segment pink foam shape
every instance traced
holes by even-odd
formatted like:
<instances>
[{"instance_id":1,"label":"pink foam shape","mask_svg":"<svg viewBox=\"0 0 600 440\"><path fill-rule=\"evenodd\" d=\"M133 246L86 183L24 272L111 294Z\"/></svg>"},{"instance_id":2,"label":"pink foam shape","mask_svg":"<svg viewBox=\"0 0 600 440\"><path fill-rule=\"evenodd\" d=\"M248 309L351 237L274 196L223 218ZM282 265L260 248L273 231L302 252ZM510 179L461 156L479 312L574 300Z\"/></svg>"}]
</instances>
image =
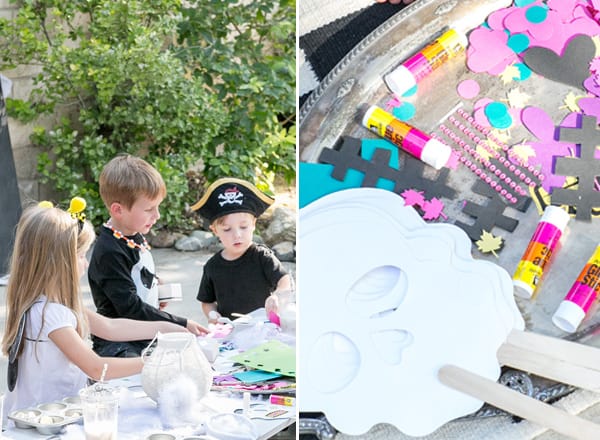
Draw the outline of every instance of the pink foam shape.
<instances>
[{"instance_id":1,"label":"pink foam shape","mask_svg":"<svg viewBox=\"0 0 600 440\"><path fill-rule=\"evenodd\" d=\"M513 120L513 122L510 128L514 128L516 126L520 125L522 109L513 107L509 107L509 112Z\"/></svg>"},{"instance_id":2,"label":"pink foam shape","mask_svg":"<svg viewBox=\"0 0 600 440\"><path fill-rule=\"evenodd\" d=\"M561 25L561 20L560 15L555 11L549 9L545 20L539 23L533 23L526 19L526 11L535 6L544 6L542 1L537 1L523 8L517 8L507 16L504 21L504 24L511 33L517 33L526 32L534 39L540 41L545 41L551 38L556 29L558 29Z\"/></svg>"},{"instance_id":3,"label":"pink foam shape","mask_svg":"<svg viewBox=\"0 0 600 440\"><path fill-rule=\"evenodd\" d=\"M583 7L580 9L585 9L585 10L593 19L598 20L600 19L600 1L596 0L590 0L591 5L587 5L589 6L587 8Z\"/></svg>"},{"instance_id":4,"label":"pink foam shape","mask_svg":"<svg viewBox=\"0 0 600 440\"><path fill-rule=\"evenodd\" d=\"M595 17L585 13L584 14L580 14L574 18L571 22L567 23L565 27L568 31L569 38L573 36L583 34L591 36L597 35L600 28L600 24L598 22L599 17Z\"/></svg>"},{"instance_id":5,"label":"pink foam shape","mask_svg":"<svg viewBox=\"0 0 600 440\"><path fill-rule=\"evenodd\" d=\"M425 203L425 199L422 191L418 191L414 189L408 189L404 191L401 194L404 199L405 205L410 206L414 206L421 207Z\"/></svg>"},{"instance_id":6,"label":"pink foam shape","mask_svg":"<svg viewBox=\"0 0 600 440\"><path fill-rule=\"evenodd\" d=\"M438 219L441 215L445 220L447 217L443 212L444 204L441 200L433 197L430 201L425 201L423 208L424 213L423 218L425 220L433 220Z\"/></svg>"},{"instance_id":7,"label":"pink foam shape","mask_svg":"<svg viewBox=\"0 0 600 440\"><path fill-rule=\"evenodd\" d=\"M488 17L486 21L488 25L491 29L496 30L504 31L505 27L504 22L505 18L513 12L518 7L512 6L511 7L503 8L497 10L491 13Z\"/></svg>"},{"instance_id":8,"label":"pink foam shape","mask_svg":"<svg viewBox=\"0 0 600 440\"><path fill-rule=\"evenodd\" d=\"M494 74L501 73L505 67L519 59L516 55L507 45L508 35L503 31L497 31L479 27L471 32L469 36L469 47L467 51L467 67L472 71L478 73L488 72ZM494 53L494 57L489 55Z\"/></svg>"},{"instance_id":9,"label":"pink foam shape","mask_svg":"<svg viewBox=\"0 0 600 440\"><path fill-rule=\"evenodd\" d=\"M585 115L594 116L598 119L600 118L600 98L596 97L590 98L582 98L578 100L578 105L582 111Z\"/></svg>"},{"instance_id":10,"label":"pink foam shape","mask_svg":"<svg viewBox=\"0 0 600 440\"><path fill-rule=\"evenodd\" d=\"M473 117L478 124L488 128L492 128L487 117L484 112L486 105L493 101L489 98L482 98L475 102L473 109Z\"/></svg>"},{"instance_id":11,"label":"pink foam shape","mask_svg":"<svg viewBox=\"0 0 600 440\"><path fill-rule=\"evenodd\" d=\"M590 77L585 80L583 84L586 90L591 93L597 97L600 97L600 85L597 80L596 77Z\"/></svg>"},{"instance_id":12,"label":"pink foam shape","mask_svg":"<svg viewBox=\"0 0 600 440\"><path fill-rule=\"evenodd\" d=\"M480 86L478 82L472 79L467 79L460 82L457 86L457 93L462 97L466 99L473 99L479 94L480 90Z\"/></svg>"},{"instance_id":13,"label":"pink foam shape","mask_svg":"<svg viewBox=\"0 0 600 440\"><path fill-rule=\"evenodd\" d=\"M585 16L598 21L600 10L600 2L597 0L589 0L589 2L583 0L579 0L573 11L573 17L576 18L583 16ZM559 0L554 0L561 4L563 2Z\"/></svg>"},{"instance_id":14,"label":"pink foam shape","mask_svg":"<svg viewBox=\"0 0 600 440\"><path fill-rule=\"evenodd\" d=\"M563 23L567 23L571 21L574 17L574 11L579 2L578 0L547 0L547 5L549 8L557 13Z\"/></svg>"},{"instance_id":15,"label":"pink foam shape","mask_svg":"<svg viewBox=\"0 0 600 440\"><path fill-rule=\"evenodd\" d=\"M268 314L268 320L273 323L279 326L281 325L280 318L278 314L272 311L271 310Z\"/></svg>"},{"instance_id":16,"label":"pink foam shape","mask_svg":"<svg viewBox=\"0 0 600 440\"><path fill-rule=\"evenodd\" d=\"M536 168L539 167L541 173L545 175L545 179L541 183L542 187L550 194L554 187L563 187L566 177L554 174L554 165L556 157L569 156L575 144L558 141L559 133L552 119L545 111L540 108L531 106L524 109L521 113L521 120L523 125L538 139L527 143L535 152L535 156L529 158L528 164ZM578 113L572 113L564 118L559 126L573 128L578 126Z\"/></svg>"},{"instance_id":17,"label":"pink foam shape","mask_svg":"<svg viewBox=\"0 0 600 440\"><path fill-rule=\"evenodd\" d=\"M484 112L484 108L483 107L478 109L473 112L473 116L476 122L485 127L490 128L491 128L491 126L487 117Z\"/></svg>"},{"instance_id":18,"label":"pink foam shape","mask_svg":"<svg viewBox=\"0 0 600 440\"><path fill-rule=\"evenodd\" d=\"M521 120L523 124L528 130L532 134L538 138L545 141L550 140L554 140L555 134L555 129L553 120L545 111L540 108L532 106L530 106L523 109L521 113Z\"/></svg>"},{"instance_id":19,"label":"pink foam shape","mask_svg":"<svg viewBox=\"0 0 600 440\"><path fill-rule=\"evenodd\" d=\"M476 101L474 105L474 109L478 109L482 107L484 107L491 102L492 102L492 99L485 97Z\"/></svg>"},{"instance_id":20,"label":"pink foam shape","mask_svg":"<svg viewBox=\"0 0 600 440\"><path fill-rule=\"evenodd\" d=\"M557 53L562 54L568 42L574 37L578 35L585 35L592 36L600 34L600 25L592 19L588 17L580 17L569 23L559 26L553 36L549 39L545 41L534 41L531 46L545 47Z\"/></svg>"},{"instance_id":21,"label":"pink foam shape","mask_svg":"<svg viewBox=\"0 0 600 440\"><path fill-rule=\"evenodd\" d=\"M386 111L389 111L393 109L402 105L402 102L395 96L393 97L387 101L385 107Z\"/></svg>"},{"instance_id":22,"label":"pink foam shape","mask_svg":"<svg viewBox=\"0 0 600 440\"><path fill-rule=\"evenodd\" d=\"M458 152L454 151L452 151L446 164L445 167L453 170L457 169L459 161L460 161L460 156Z\"/></svg>"}]
</instances>

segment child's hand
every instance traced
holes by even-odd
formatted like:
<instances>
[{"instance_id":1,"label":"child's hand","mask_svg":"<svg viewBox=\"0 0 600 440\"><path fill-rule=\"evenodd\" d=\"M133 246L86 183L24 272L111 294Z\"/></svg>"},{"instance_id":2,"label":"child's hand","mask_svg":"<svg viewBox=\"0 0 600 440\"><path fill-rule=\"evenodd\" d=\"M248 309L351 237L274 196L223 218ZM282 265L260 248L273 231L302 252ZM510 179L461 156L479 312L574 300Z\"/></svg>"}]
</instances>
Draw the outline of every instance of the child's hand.
<instances>
[{"instance_id":1,"label":"child's hand","mask_svg":"<svg viewBox=\"0 0 600 440\"><path fill-rule=\"evenodd\" d=\"M211 310L208 315L208 320L209 324L216 324L218 323L218 319L221 318L221 314L219 313L215 310Z\"/></svg>"},{"instance_id":2,"label":"child's hand","mask_svg":"<svg viewBox=\"0 0 600 440\"><path fill-rule=\"evenodd\" d=\"M206 335L209 331L204 327L196 322L192 320L188 319L186 328L192 333L198 336Z\"/></svg>"},{"instance_id":3,"label":"child's hand","mask_svg":"<svg viewBox=\"0 0 600 440\"><path fill-rule=\"evenodd\" d=\"M163 310L168 306L168 302L159 302L159 310Z\"/></svg>"},{"instance_id":4,"label":"child's hand","mask_svg":"<svg viewBox=\"0 0 600 440\"><path fill-rule=\"evenodd\" d=\"M279 307L279 303L278 298L275 294L272 294L266 299L265 304L265 309L267 316L272 312L273 313L278 314Z\"/></svg>"}]
</instances>

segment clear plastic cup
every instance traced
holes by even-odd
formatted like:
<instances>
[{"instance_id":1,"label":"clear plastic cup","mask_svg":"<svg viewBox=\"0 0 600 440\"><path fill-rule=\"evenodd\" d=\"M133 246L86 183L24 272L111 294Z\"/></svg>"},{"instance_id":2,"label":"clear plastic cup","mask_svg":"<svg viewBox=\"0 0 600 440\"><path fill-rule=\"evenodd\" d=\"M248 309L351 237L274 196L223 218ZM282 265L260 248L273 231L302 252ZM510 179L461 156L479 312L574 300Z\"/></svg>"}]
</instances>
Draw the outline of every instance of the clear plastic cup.
<instances>
[{"instance_id":1,"label":"clear plastic cup","mask_svg":"<svg viewBox=\"0 0 600 440\"><path fill-rule=\"evenodd\" d=\"M118 424L119 388L110 386L106 384L98 383L83 389L79 393L81 399L85 437L86 440L117 440Z\"/></svg>"}]
</instances>

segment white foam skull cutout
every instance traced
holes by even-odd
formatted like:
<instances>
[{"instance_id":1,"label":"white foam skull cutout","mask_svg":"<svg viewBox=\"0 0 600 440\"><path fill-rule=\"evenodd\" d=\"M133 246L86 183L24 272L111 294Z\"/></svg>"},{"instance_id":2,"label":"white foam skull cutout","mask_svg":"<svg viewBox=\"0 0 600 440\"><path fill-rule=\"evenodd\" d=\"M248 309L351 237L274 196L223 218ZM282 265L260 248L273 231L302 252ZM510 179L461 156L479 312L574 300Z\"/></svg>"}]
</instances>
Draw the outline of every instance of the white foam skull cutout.
<instances>
[{"instance_id":1,"label":"white foam skull cutout","mask_svg":"<svg viewBox=\"0 0 600 440\"><path fill-rule=\"evenodd\" d=\"M360 435L377 423L390 423L409 435L426 435L448 421L475 412L483 403L443 385L436 377L441 365L454 364L494 380L501 374L495 353L512 328L523 329L524 323L513 299L511 278L503 268L486 261L472 259L471 242L463 231L453 225L441 224L426 224L412 208L404 206L402 198L388 191L362 188L338 192L317 200L300 211L300 249L299 256L300 316L298 393L301 412L323 412L335 428L348 434Z\"/></svg>"}]
</instances>

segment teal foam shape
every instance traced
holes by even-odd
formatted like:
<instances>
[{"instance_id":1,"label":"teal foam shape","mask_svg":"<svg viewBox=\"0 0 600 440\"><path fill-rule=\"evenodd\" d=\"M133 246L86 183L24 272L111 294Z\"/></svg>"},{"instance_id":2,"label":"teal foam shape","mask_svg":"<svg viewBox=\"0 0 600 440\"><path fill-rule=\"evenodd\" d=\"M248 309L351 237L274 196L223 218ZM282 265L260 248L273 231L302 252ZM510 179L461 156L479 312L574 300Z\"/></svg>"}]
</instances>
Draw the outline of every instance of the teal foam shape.
<instances>
[{"instance_id":1,"label":"teal foam shape","mask_svg":"<svg viewBox=\"0 0 600 440\"><path fill-rule=\"evenodd\" d=\"M334 166L329 164L324 164L300 162L299 171L299 206L301 208L318 199L328 194L346 189L360 187L365 174L353 169L349 169L343 181L340 181L331 177Z\"/></svg>"}]
</instances>

